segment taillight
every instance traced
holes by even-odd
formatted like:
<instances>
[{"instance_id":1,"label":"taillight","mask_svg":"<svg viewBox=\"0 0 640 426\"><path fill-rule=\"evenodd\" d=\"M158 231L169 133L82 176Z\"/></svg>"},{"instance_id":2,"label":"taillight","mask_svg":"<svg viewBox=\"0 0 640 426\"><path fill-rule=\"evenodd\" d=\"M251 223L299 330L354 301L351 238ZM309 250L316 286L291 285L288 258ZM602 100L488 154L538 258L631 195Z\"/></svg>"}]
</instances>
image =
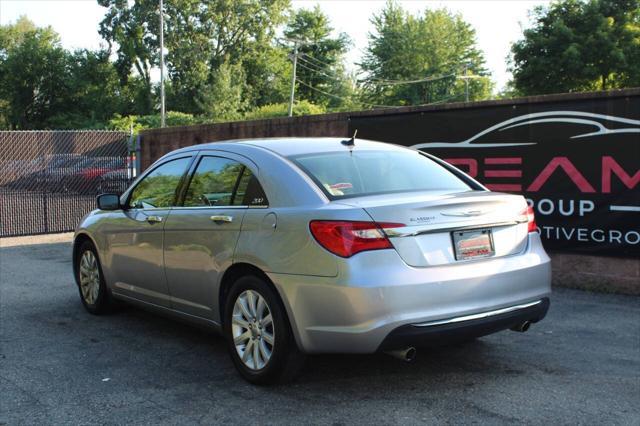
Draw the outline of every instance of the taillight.
<instances>
[{"instance_id":1,"label":"taillight","mask_svg":"<svg viewBox=\"0 0 640 426\"><path fill-rule=\"evenodd\" d=\"M535 221L535 217L533 207L529 206L526 209L524 215L525 213L527 217L528 231L529 233L533 232L537 232L537 226Z\"/></svg>"},{"instance_id":2,"label":"taillight","mask_svg":"<svg viewBox=\"0 0 640 426\"><path fill-rule=\"evenodd\" d=\"M342 257L350 257L355 254L363 251L392 248L391 244L384 232L382 228L392 228L403 227L405 224L391 223L382 223L358 221L331 221L315 220L310 222L310 231L314 237L322 247L335 254Z\"/></svg>"}]
</instances>

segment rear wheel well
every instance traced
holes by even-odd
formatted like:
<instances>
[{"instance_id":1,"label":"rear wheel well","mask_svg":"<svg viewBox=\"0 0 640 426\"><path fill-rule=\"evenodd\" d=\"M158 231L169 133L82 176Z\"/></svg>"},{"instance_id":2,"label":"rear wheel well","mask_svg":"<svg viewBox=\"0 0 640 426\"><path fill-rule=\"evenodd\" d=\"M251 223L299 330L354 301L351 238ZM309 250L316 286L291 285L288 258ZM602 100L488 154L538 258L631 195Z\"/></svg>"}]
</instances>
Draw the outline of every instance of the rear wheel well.
<instances>
[{"instance_id":1,"label":"rear wheel well","mask_svg":"<svg viewBox=\"0 0 640 426\"><path fill-rule=\"evenodd\" d=\"M253 265L246 263L236 263L227 269L221 281L219 292L219 297L218 301L220 316L220 324L224 325L226 299L233 283L242 276L252 275L262 279L270 286L271 286L281 303L283 302L275 286L268 276L259 268Z\"/></svg>"}]
</instances>

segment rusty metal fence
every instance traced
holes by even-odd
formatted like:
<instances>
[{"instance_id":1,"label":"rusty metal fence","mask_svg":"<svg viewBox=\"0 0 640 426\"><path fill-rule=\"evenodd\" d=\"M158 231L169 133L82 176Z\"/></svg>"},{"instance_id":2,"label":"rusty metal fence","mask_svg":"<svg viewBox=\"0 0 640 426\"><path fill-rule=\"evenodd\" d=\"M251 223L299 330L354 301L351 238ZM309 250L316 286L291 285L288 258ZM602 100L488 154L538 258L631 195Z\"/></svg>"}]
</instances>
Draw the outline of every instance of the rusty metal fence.
<instances>
[{"instance_id":1,"label":"rusty metal fence","mask_svg":"<svg viewBox=\"0 0 640 426\"><path fill-rule=\"evenodd\" d=\"M105 192L123 192L135 174L134 149L130 135L124 132L106 131L0 131L0 237L62 232L73 230L82 217L96 206L95 195Z\"/></svg>"}]
</instances>

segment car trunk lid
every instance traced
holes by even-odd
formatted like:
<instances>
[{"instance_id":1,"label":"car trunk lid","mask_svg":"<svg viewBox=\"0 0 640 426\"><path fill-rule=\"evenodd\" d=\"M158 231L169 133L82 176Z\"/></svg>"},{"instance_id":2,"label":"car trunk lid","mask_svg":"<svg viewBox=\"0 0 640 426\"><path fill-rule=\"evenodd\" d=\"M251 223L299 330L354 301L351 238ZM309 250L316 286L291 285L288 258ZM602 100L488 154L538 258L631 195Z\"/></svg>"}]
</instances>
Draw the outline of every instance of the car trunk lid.
<instances>
[{"instance_id":1,"label":"car trunk lid","mask_svg":"<svg viewBox=\"0 0 640 426\"><path fill-rule=\"evenodd\" d=\"M501 257L519 253L525 250L528 230L526 215L526 202L522 196L484 191L471 191L459 193L429 191L420 193L405 193L393 195L373 196L339 200L340 203L361 207L378 223L390 222L401 223L406 226L395 228L386 228L385 232L397 252L408 265L416 267L424 267L462 262L485 257ZM490 241L491 252L473 246L479 241ZM465 251L472 248L477 251Z\"/></svg>"}]
</instances>

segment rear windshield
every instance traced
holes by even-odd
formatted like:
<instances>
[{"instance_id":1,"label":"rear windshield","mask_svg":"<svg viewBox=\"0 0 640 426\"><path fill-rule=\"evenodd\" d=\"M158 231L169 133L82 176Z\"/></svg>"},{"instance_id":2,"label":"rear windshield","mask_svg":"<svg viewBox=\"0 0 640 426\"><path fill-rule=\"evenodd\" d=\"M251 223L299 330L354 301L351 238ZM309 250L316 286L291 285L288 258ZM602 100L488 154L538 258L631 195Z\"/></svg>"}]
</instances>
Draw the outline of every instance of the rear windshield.
<instances>
[{"instance_id":1,"label":"rear windshield","mask_svg":"<svg viewBox=\"0 0 640 426\"><path fill-rule=\"evenodd\" d=\"M289 158L308 174L330 199L334 199L391 193L436 190L445 190L455 192L469 191L473 189L454 174L427 157L415 151L359 151L357 149L351 152L347 151L298 155Z\"/></svg>"}]
</instances>

